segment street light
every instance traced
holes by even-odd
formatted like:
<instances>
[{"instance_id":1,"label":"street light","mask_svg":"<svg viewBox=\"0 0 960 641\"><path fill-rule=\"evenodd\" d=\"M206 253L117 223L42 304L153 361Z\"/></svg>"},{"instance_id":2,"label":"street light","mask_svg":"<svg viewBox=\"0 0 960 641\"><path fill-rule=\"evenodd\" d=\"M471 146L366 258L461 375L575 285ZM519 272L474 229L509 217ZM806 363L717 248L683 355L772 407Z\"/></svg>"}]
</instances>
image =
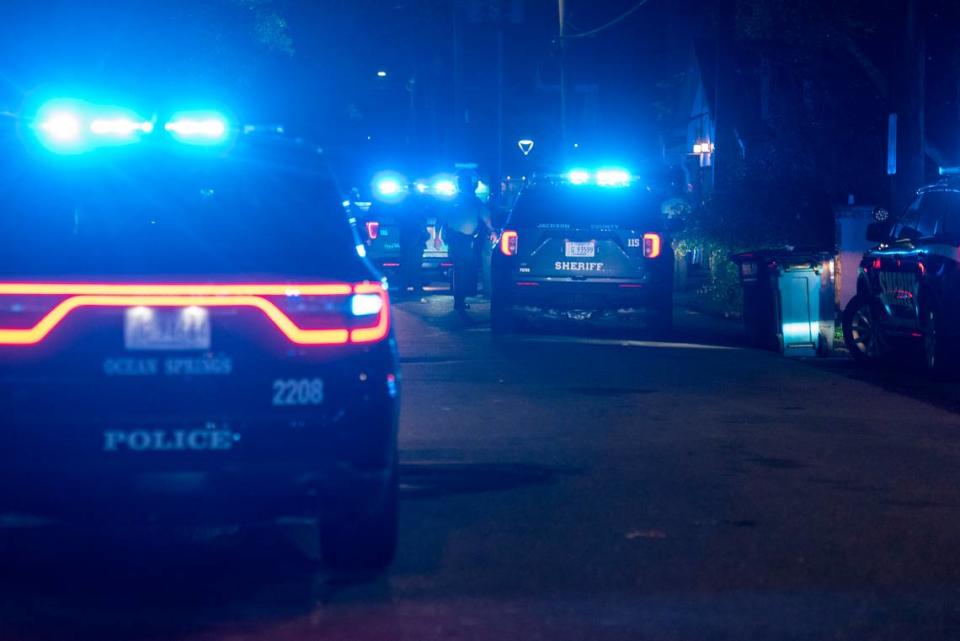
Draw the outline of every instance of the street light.
<instances>
[{"instance_id":1,"label":"street light","mask_svg":"<svg viewBox=\"0 0 960 641\"><path fill-rule=\"evenodd\" d=\"M383 78L387 77L388 73L384 70L379 70L378 72L377 70L377 75L379 78Z\"/></svg>"}]
</instances>

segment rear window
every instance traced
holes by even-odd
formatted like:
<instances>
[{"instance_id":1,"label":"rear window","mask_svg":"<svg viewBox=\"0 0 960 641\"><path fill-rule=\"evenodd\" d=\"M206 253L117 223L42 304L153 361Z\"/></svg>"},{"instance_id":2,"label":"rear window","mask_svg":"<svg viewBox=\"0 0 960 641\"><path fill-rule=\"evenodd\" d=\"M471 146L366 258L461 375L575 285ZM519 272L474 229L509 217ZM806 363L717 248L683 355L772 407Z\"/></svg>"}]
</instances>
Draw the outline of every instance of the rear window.
<instances>
[{"instance_id":1,"label":"rear window","mask_svg":"<svg viewBox=\"0 0 960 641\"><path fill-rule=\"evenodd\" d=\"M332 180L312 158L270 153L235 151L225 154L118 153L109 157L35 158L23 153L4 155L0 167L0 278L67 275L256 274L320 275L329 270L330 262L356 258L352 231Z\"/></svg>"},{"instance_id":2,"label":"rear window","mask_svg":"<svg viewBox=\"0 0 960 641\"><path fill-rule=\"evenodd\" d=\"M654 195L642 188L607 188L584 186L553 187L532 187L519 197L511 217L511 224L518 226L572 226L577 227L608 226L633 227L641 226L649 228L659 222L661 215L661 202Z\"/></svg>"}]
</instances>

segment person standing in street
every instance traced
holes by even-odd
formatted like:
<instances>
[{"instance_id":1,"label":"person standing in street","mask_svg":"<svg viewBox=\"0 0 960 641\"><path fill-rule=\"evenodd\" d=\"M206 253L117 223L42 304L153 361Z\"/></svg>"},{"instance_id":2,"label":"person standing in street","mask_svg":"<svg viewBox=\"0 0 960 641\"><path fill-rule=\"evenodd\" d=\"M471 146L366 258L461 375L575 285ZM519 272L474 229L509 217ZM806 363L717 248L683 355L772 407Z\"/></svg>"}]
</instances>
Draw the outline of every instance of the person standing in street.
<instances>
[{"instance_id":1,"label":"person standing in street","mask_svg":"<svg viewBox=\"0 0 960 641\"><path fill-rule=\"evenodd\" d=\"M462 312L469 308L465 298L476 294L477 270L475 244L478 232L492 228L489 211L476 194L479 179L474 172L458 173L458 193L443 214L443 233L447 243L453 268L453 279L452 286L455 311Z\"/></svg>"}]
</instances>

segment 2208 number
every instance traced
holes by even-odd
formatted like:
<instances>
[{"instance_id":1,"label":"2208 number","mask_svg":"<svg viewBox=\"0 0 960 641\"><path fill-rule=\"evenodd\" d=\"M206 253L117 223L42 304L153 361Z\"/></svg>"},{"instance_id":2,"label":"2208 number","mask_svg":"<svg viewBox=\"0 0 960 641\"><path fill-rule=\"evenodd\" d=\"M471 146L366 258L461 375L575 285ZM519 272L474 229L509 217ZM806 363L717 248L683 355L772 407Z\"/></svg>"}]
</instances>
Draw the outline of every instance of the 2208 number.
<instances>
[{"instance_id":1,"label":"2208 number","mask_svg":"<svg viewBox=\"0 0 960 641\"><path fill-rule=\"evenodd\" d=\"M280 379L273 381L273 406L301 406L320 405L323 401L323 380L316 379Z\"/></svg>"}]
</instances>

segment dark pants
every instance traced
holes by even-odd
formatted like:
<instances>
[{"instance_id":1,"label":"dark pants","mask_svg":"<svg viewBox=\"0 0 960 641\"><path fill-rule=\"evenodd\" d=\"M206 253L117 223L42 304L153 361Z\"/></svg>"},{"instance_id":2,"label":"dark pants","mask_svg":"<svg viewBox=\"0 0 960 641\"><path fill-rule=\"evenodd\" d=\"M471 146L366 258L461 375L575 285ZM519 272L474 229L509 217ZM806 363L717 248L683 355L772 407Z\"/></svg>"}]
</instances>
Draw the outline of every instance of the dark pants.
<instances>
[{"instance_id":1,"label":"dark pants","mask_svg":"<svg viewBox=\"0 0 960 641\"><path fill-rule=\"evenodd\" d=\"M422 284L422 268L423 254L427 237L424 232L425 227L401 228L400 232L401 254L401 285L405 288L413 288L418 291Z\"/></svg>"},{"instance_id":2,"label":"dark pants","mask_svg":"<svg viewBox=\"0 0 960 641\"><path fill-rule=\"evenodd\" d=\"M465 302L465 298L476 293L477 272L475 262L474 237L469 235L453 231L448 231L446 236L450 257L453 264L453 281L452 285L455 308L462 308Z\"/></svg>"}]
</instances>

